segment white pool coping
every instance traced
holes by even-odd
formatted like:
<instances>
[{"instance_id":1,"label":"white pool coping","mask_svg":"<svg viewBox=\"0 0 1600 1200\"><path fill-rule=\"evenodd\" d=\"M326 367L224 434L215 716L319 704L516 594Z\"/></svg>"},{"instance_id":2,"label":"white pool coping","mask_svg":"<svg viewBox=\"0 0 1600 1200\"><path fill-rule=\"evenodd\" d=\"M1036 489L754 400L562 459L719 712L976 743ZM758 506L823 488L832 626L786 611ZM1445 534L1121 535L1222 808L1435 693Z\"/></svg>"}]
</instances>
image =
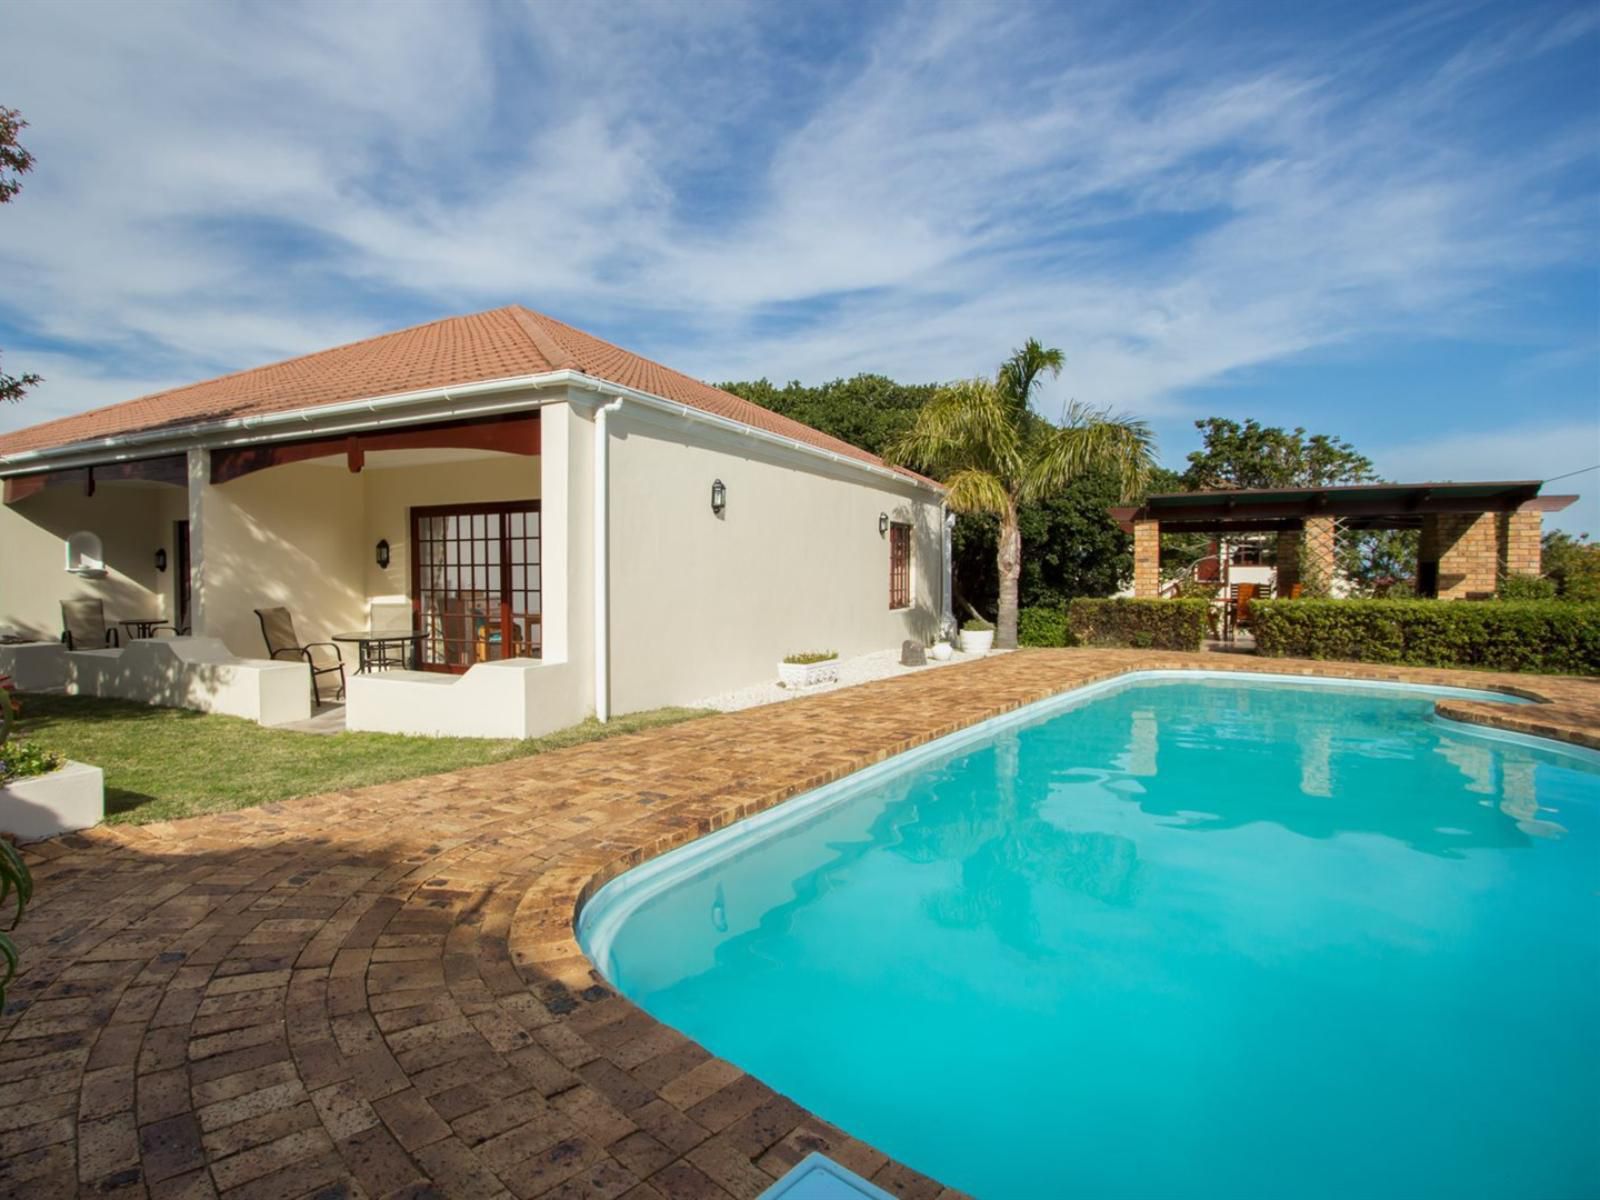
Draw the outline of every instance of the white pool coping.
<instances>
[{"instance_id":1,"label":"white pool coping","mask_svg":"<svg viewBox=\"0 0 1600 1200\"><path fill-rule=\"evenodd\" d=\"M592 963L609 978L611 948L622 925L642 906L685 875L701 872L746 849L750 843L802 822L858 794L886 776L896 776L931 759L946 757L988 740L1003 730L1056 716L1113 691L1146 682L1224 681L1248 686L1285 684L1353 691L1401 692L1419 696L1527 706L1538 702L1506 692L1380 680L1365 680L1249 671L1168 669L1135 671L1078 687L978 722L969 727L901 753L733 823L632 868L603 885L580 910L576 924L577 939ZM1600 753L1549 739L1442 718L1435 712L1430 719L1449 726L1452 734L1498 740L1572 757L1600 770Z\"/></svg>"}]
</instances>

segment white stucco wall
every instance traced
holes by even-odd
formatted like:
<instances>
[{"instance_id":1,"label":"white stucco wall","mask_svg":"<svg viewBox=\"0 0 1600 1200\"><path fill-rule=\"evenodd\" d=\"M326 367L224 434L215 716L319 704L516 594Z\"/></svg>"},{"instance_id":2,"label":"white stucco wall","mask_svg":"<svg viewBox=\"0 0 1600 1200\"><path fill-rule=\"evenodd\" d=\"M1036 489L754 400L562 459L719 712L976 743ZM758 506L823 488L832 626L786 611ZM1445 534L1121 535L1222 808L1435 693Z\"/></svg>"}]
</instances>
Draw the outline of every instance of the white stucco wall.
<instances>
[{"instance_id":1,"label":"white stucco wall","mask_svg":"<svg viewBox=\"0 0 1600 1200\"><path fill-rule=\"evenodd\" d=\"M12 505L0 505L0 629L48 639L60 637L60 601L99 596L105 603L107 620L170 615L172 572L158 573L155 567L155 550L165 548L172 561L172 533L167 513L182 513L185 492L175 486L150 483L101 483L92 497L72 486L49 487ZM98 580L70 574L64 570L65 539L77 531L90 531L101 539L108 574Z\"/></svg>"},{"instance_id":2,"label":"white stucco wall","mask_svg":"<svg viewBox=\"0 0 1600 1200\"><path fill-rule=\"evenodd\" d=\"M752 440L627 405L611 419L611 678L613 711L620 713L679 703L775 677L777 662L788 653L830 649L847 656L891 647L936 633L942 586L940 510L936 494L797 454L765 450ZM911 608L889 609L890 538L879 533L879 513L913 526ZM720 518L710 508L712 482L719 477L727 487L727 505Z\"/></svg>"},{"instance_id":3,"label":"white stucco wall","mask_svg":"<svg viewBox=\"0 0 1600 1200\"><path fill-rule=\"evenodd\" d=\"M235 655L259 658L267 653L254 609L282 605L292 612L298 636L305 642L326 640L333 633L366 627L366 563L368 559L362 476L316 463L298 463L257 472L222 484L203 483L198 509L202 525L198 544L204 616L194 633L220 638Z\"/></svg>"}]
</instances>

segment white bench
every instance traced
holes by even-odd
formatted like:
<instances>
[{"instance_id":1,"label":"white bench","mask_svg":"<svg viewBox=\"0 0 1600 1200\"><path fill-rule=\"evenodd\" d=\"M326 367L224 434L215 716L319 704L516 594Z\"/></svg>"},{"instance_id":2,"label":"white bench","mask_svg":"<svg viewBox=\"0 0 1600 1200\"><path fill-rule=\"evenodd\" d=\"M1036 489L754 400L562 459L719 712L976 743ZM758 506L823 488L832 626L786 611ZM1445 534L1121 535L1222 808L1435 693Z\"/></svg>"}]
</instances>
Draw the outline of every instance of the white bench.
<instances>
[{"instance_id":1,"label":"white bench","mask_svg":"<svg viewBox=\"0 0 1600 1200\"><path fill-rule=\"evenodd\" d=\"M463 675L410 671L386 671L352 675L347 679L346 729L416 735L521 739L536 737L579 723L593 711L585 689L584 672L567 663L529 658L475 664Z\"/></svg>"},{"instance_id":2,"label":"white bench","mask_svg":"<svg viewBox=\"0 0 1600 1200\"><path fill-rule=\"evenodd\" d=\"M64 689L69 694L113 698L240 717L268 726L309 718L312 711L309 674L304 663L241 658L232 654L219 639L204 637L134 639L119 649L66 651Z\"/></svg>"}]
</instances>

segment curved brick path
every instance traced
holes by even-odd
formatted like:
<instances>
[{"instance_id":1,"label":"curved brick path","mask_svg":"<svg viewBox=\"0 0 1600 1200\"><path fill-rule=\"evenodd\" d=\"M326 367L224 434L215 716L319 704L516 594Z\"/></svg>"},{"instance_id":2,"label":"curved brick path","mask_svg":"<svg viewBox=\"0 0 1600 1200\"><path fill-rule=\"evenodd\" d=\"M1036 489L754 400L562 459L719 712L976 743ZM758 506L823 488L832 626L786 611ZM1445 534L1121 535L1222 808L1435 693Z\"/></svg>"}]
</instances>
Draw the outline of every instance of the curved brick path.
<instances>
[{"instance_id":1,"label":"curved brick path","mask_svg":"<svg viewBox=\"0 0 1600 1200\"><path fill-rule=\"evenodd\" d=\"M83 1194L250 1198L299 1196L754 1197L810 1149L822 1149L899 1196L954 1196L821 1121L647 1016L598 982L571 936L579 898L628 865L882 757L1072 685L1145 665L1310 671L1530 689L1556 702L1524 711L1453 705L1455 713L1600 745L1600 683L1133 652L1033 651L630 736L490 767L168 824L100 830L30 847L39 893L19 934L26 966L0 1024L0 1194L37 1198Z\"/></svg>"}]
</instances>

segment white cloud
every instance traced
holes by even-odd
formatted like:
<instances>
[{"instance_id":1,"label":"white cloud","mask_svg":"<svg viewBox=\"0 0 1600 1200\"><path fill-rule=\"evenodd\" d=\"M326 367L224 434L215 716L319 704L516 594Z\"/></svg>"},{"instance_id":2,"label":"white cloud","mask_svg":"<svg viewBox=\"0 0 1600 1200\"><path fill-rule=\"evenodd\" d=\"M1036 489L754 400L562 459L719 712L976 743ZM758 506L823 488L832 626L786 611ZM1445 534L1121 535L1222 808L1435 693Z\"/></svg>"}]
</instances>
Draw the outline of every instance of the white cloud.
<instances>
[{"instance_id":1,"label":"white cloud","mask_svg":"<svg viewBox=\"0 0 1600 1200\"><path fill-rule=\"evenodd\" d=\"M14 324L41 345L95 347L119 375L194 377L333 344L395 325L391 310L424 316L520 300L608 333L704 377L826 377L865 369L930 380L984 371L1029 333L1067 349L1070 370L1043 406L1071 395L1160 417L1181 412L1183 392L1317 348L1380 335L1494 336L1507 287L1546 265L1594 260L1594 218L1585 195L1559 183L1593 151L1594 115L1585 113L1511 145L1486 143L1477 128L1497 78L1592 32L1594 24L1558 14L1492 21L1429 71L1411 64L1458 27L1450 9L1412 10L1332 43L1189 35L1194 23L1138 28L962 3L908 6L815 59L797 55L793 14L737 3L568 7L437 4L19 5L8 10L5 103L24 108L40 167L0 218L0 261ZM113 397L106 375L54 348L35 405L65 411Z\"/></svg>"}]
</instances>

